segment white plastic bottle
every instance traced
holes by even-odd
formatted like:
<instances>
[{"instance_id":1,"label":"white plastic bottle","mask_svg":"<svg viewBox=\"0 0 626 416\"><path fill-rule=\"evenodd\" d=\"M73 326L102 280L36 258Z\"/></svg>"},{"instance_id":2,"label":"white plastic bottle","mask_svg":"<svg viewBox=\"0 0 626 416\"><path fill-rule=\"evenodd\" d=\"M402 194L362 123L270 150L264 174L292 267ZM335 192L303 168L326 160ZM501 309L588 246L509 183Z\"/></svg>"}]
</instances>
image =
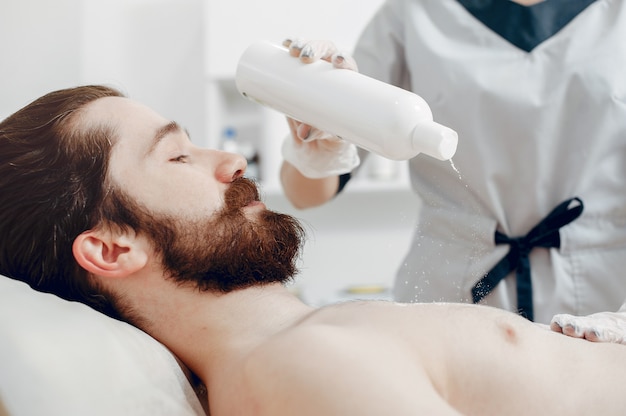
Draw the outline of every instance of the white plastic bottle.
<instances>
[{"instance_id":1,"label":"white plastic bottle","mask_svg":"<svg viewBox=\"0 0 626 416\"><path fill-rule=\"evenodd\" d=\"M458 137L455 131L433 121L432 113L427 103L418 95L350 70L334 68L331 63L321 60L306 64L291 56L286 48L265 42L250 45L240 58L236 73L236 85L242 95L296 119L338 136L358 146L392 160L408 160L421 152L440 160L449 160L456 152Z\"/></svg>"}]
</instances>

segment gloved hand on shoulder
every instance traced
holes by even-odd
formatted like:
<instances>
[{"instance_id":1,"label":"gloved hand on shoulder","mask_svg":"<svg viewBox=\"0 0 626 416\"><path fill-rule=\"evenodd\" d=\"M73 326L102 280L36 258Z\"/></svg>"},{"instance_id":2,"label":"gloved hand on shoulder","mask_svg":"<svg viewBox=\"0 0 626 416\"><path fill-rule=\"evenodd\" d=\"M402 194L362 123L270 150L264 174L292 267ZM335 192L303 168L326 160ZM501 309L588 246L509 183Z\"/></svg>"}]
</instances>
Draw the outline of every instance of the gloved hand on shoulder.
<instances>
[{"instance_id":1,"label":"gloved hand on shoulder","mask_svg":"<svg viewBox=\"0 0 626 416\"><path fill-rule=\"evenodd\" d=\"M559 314L554 316L550 326L553 331L560 332L566 335L577 338L583 338L595 342L606 342L611 343L626 344L626 303L616 312L601 312L585 316L575 316L567 314Z\"/></svg>"}]
</instances>

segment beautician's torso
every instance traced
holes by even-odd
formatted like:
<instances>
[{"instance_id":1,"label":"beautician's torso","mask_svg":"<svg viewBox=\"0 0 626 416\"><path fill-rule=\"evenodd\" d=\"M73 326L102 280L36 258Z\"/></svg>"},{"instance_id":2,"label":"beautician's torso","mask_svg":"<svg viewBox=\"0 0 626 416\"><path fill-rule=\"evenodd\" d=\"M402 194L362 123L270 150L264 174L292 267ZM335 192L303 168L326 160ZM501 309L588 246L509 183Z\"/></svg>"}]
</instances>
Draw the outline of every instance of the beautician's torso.
<instances>
[{"instance_id":1,"label":"beautician's torso","mask_svg":"<svg viewBox=\"0 0 626 416\"><path fill-rule=\"evenodd\" d=\"M388 0L372 26L366 31L354 53L360 72L413 91L429 102L435 120L459 132L459 147L453 159L455 167L424 155L416 157L408 164L412 185L421 202L411 245L399 267L393 290L394 299L403 302L472 302L472 287L508 253L510 246L493 242L496 229L510 237L523 237L560 203L576 196L585 202L582 216L560 230L560 249L534 249L530 254L535 321L547 323L556 312L585 315L603 310L616 310L626 298L626 287L619 271L626 266L626 197L624 137L626 133L626 79L621 72L625 65L626 3L620 0L595 0L577 14L569 9L571 20L556 33L530 38L539 43L528 52L517 45L525 42L527 32L512 23L535 16L533 28L541 34L543 9L558 22L570 5L585 5L588 1L546 0L534 5L535 11L499 19L489 5L518 6L507 0ZM515 273L502 280L484 302L513 311L517 309ZM492 19L484 23L474 16L483 5ZM518 37L503 36L498 29L521 33ZM463 5L471 3L475 6L471 11Z\"/></svg>"},{"instance_id":2,"label":"beautician's torso","mask_svg":"<svg viewBox=\"0 0 626 416\"><path fill-rule=\"evenodd\" d=\"M621 390L626 380L626 347L613 344L596 344L550 332L518 316L494 308L465 305L427 304L403 305L385 302L367 303L354 302L318 310L296 325L272 338L254 351L240 364L230 365L217 386L209 386L209 400L214 414L278 415L338 415L357 414L361 416L387 414L402 415L455 413L483 415L535 415L622 414L626 406L626 397Z\"/></svg>"}]
</instances>

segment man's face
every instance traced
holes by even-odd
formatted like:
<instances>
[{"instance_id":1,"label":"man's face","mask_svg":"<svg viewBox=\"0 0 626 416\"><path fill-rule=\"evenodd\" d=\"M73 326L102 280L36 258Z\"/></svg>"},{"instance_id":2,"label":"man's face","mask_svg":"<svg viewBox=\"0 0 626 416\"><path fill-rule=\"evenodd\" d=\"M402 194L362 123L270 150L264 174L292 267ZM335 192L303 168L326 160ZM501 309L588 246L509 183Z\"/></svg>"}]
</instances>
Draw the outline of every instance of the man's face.
<instances>
[{"instance_id":1,"label":"man's face","mask_svg":"<svg viewBox=\"0 0 626 416\"><path fill-rule=\"evenodd\" d=\"M199 148L192 143L184 130L147 107L128 98L114 97L106 97L94 101L86 106L84 115L87 123L112 125L118 139L113 147L109 164L109 179L127 194L155 212L176 216L204 216L216 212L224 206L224 194L233 179L242 175L246 168L246 161L242 156L210 149ZM258 204L252 204L246 211L260 211L263 207Z\"/></svg>"},{"instance_id":2,"label":"man's face","mask_svg":"<svg viewBox=\"0 0 626 416\"><path fill-rule=\"evenodd\" d=\"M301 246L303 233L297 221L291 217L269 211L259 202L258 191L253 183L241 177L247 164L241 156L209 149L203 149L193 145L184 131L148 108L126 98L108 97L99 99L86 106L84 119L88 123L106 123L114 127L117 139L113 146L109 166L109 177L122 196L121 203L137 215L140 221L139 231L149 236L160 259L165 273L180 282L191 282L201 289L228 291L260 283L284 281L296 273L295 260Z\"/></svg>"}]
</instances>

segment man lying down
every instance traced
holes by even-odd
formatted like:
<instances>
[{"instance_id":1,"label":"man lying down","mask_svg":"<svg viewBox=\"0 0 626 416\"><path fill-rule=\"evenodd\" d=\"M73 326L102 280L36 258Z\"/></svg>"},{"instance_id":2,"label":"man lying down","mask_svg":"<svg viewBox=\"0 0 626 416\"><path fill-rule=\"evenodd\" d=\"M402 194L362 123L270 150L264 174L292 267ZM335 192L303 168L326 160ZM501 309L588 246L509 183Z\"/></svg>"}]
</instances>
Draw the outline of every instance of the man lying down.
<instances>
[{"instance_id":1,"label":"man lying down","mask_svg":"<svg viewBox=\"0 0 626 416\"><path fill-rule=\"evenodd\" d=\"M104 86L87 86L48 93L0 123L0 273L28 282L32 287L87 304L111 316L132 323L169 347L207 386L211 415L461 415L570 415L585 414L622 415L626 406L626 347L612 343L594 343L544 329L512 313L482 306L455 304L400 304L388 302L351 302L314 310L291 294L282 284L293 276L304 233L296 219L266 209L254 184L242 177L247 165L240 155L196 147L178 124ZM577 328L580 319L562 315L553 326L578 337L605 337L604 332ZM606 336L608 340L623 341L623 333Z\"/></svg>"}]
</instances>

